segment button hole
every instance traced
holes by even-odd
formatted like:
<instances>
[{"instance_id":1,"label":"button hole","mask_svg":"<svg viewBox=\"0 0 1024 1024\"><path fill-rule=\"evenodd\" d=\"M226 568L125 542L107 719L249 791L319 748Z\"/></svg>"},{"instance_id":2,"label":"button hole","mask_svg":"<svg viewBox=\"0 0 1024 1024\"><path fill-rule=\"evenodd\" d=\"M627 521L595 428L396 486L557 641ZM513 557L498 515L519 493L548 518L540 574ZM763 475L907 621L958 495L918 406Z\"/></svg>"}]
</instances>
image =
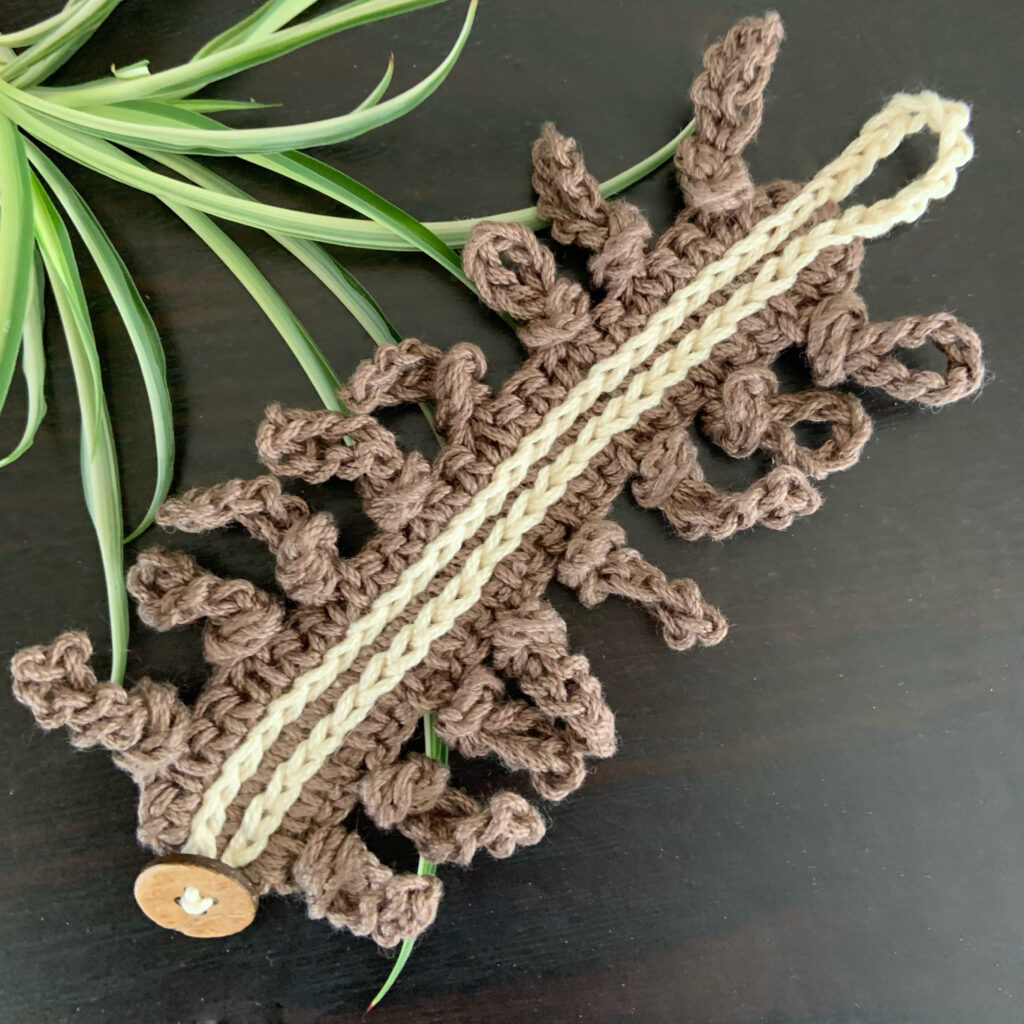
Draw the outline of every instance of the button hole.
<instances>
[{"instance_id":1,"label":"button hole","mask_svg":"<svg viewBox=\"0 0 1024 1024\"><path fill-rule=\"evenodd\" d=\"M211 897L203 897L197 888L188 885L175 901L185 912L193 916L202 916L218 903L218 899Z\"/></svg>"}]
</instances>

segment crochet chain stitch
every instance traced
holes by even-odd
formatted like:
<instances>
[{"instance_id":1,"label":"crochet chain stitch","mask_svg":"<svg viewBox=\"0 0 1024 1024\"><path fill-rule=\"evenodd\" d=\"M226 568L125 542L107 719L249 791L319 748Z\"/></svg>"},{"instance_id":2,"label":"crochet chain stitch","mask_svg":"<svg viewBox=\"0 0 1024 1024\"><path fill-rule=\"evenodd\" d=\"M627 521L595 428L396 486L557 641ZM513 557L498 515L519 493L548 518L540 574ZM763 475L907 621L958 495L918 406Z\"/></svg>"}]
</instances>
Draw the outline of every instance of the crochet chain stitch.
<instances>
[{"instance_id":1,"label":"crochet chain stitch","mask_svg":"<svg viewBox=\"0 0 1024 1024\"><path fill-rule=\"evenodd\" d=\"M920 217L930 201L950 194L960 169L972 156L967 106L925 93L897 95L865 125L856 140L783 207L765 219L653 314L642 330L592 369L495 470L491 479L399 579L314 667L296 678L291 688L271 702L264 715L226 760L216 781L207 789L182 852L214 857L228 807L286 726L297 719L427 587L448 566L487 519L499 513L533 467L548 454L562 435L603 397L613 393L601 413L586 422L576 439L540 470L532 486L520 493L486 538L470 552L461 570L398 632L387 649L373 655L358 679L276 769L265 787L250 802L221 859L233 867L245 866L259 856L305 785L368 714L378 699L392 690L426 655L432 642L449 631L459 616L474 605L495 569L617 434L632 427L744 320L793 286L798 274L824 249L862 238L873 238ZM938 136L937 157L927 171L893 196L866 206L857 205L788 242L778 256L770 256L826 202L844 200L908 136L927 128ZM739 287L697 327L631 379L623 393L613 394L695 311L764 259L753 281Z\"/></svg>"}]
</instances>

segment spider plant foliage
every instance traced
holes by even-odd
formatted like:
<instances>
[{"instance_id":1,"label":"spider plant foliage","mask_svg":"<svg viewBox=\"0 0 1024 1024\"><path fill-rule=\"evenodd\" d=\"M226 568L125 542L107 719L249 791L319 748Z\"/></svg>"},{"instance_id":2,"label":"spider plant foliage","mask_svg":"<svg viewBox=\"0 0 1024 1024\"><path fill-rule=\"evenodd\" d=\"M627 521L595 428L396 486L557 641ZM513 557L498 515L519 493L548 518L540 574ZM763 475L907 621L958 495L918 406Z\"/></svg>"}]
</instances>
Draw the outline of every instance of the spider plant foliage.
<instances>
[{"instance_id":1,"label":"spider plant foliage","mask_svg":"<svg viewBox=\"0 0 1024 1024\"><path fill-rule=\"evenodd\" d=\"M395 62L389 60L378 83L354 109L315 121L264 128L230 128L212 115L274 104L196 97L204 87L351 28L442 3L448 0L354 0L315 16L305 16L317 0L270 0L202 46L188 62L157 71L144 59L116 68L101 80L57 88L44 84L93 34L124 0L67 0L63 8L34 25L0 34L0 412L20 360L28 396L25 428L15 448L0 459L0 468L27 452L45 415L44 299L49 287L68 350L80 407L82 488L102 556L110 621L113 682L123 680L128 636L127 599L123 579L123 545L148 528L171 483L175 439L161 337L130 274L99 220L51 158L52 153L158 198L212 250L254 298L289 347L325 406L340 410L337 375L308 331L267 279L213 218L261 229L302 263L346 308L377 345L391 344L401 338L372 297L322 245L423 252L470 288L456 252L479 220L494 219L544 226L533 207L483 217L423 224L348 175L302 151L351 139L397 119L419 106L444 82L467 42L479 0L466 2L461 29L441 62L419 82L388 98ZM142 518L126 534L114 435L104 389L101 349L92 326L71 235L75 234L90 256L120 318L139 364L152 418L156 463L153 496ZM195 156L241 159L346 206L355 216L327 216L279 207L255 200ZM605 196L620 191L671 156L678 138L601 186ZM442 759L447 753L429 721L424 725L429 753ZM384 990L394 981L412 946L408 944Z\"/></svg>"}]
</instances>

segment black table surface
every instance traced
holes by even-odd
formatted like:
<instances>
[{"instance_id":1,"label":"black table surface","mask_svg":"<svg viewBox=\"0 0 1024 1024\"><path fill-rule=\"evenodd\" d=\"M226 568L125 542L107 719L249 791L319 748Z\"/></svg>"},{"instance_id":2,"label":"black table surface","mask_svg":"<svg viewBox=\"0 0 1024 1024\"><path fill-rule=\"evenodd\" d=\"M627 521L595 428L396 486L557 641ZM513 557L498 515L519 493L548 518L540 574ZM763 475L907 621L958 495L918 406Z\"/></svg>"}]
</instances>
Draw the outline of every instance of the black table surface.
<instances>
[{"instance_id":1,"label":"black table surface","mask_svg":"<svg viewBox=\"0 0 1024 1024\"><path fill-rule=\"evenodd\" d=\"M566 590L552 595L616 708L622 749L562 805L548 807L549 837L505 862L482 856L472 869L443 868L443 909L387 1001L369 1017L380 1022L513 1022L897 1022L1017 1024L1024 1019L1024 702L1021 697L1022 554L1022 129L1021 4L924 0L884 4L782 1L788 34L769 90L764 129L748 153L756 177L805 179L840 150L891 92L927 87L972 102L977 154L954 193L915 225L869 247L862 286L874 318L949 308L981 333L990 375L980 396L937 413L866 395L877 428L858 466L823 483L824 508L782 533L757 528L725 542L681 542L660 517L621 499L614 510L634 544L670 575L692 575L732 624L721 646L680 655L666 650L641 610L615 599L586 612ZM0 990L1 1021L295 1024L356 1021L391 964L372 944L309 921L299 900L265 898L254 926L229 940L197 941L156 929L134 907L131 884L147 854L134 843L135 789L102 752L74 753L62 734L44 735L4 688L0 695ZM739 2L486 0L465 52L445 86L411 117L326 153L327 158L425 220L481 214L529 204L529 144L548 118L582 142L591 170L606 178L662 144L690 117L688 89L705 47L752 7ZM265 403L315 404L315 395L274 330L228 272L158 203L69 165L69 172L108 227L151 304L167 350L179 446L175 490L258 472L252 440ZM59 329L50 322L50 413L32 452L0 475L0 654L81 626L107 651L100 565L77 482L77 409ZM251 124L315 118L350 107L375 82L391 49L398 58L397 85L411 83L447 49L464 9L459 2L350 32L222 86L218 94L284 101L285 109L251 116ZM444 347L468 338L484 347L496 383L522 358L512 332L439 268L417 255L341 253L403 332ZM167 67L255 4L129 0L70 66L64 80L90 78L145 56ZM86 276L121 445L129 517L145 509L153 470L147 408L127 342L92 270ZM262 235L231 230L294 305L341 375L369 353L371 343L329 295ZM204 675L196 628L159 636L133 620L129 675L167 678L194 695ZM231 531L179 543L214 570L272 585L269 561L257 544ZM680 199L667 166L629 193L658 227L666 225ZM340 486L315 495L341 521L343 551L355 551L369 529L352 494ZM922 169L929 150L919 145L889 163L876 194ZM41 13L36 0L7 0L1 21L10 29ZM755 470L720 457L708 463L713 480L735 485ZM263 184L264 196L331 213L331 203ZM0 432L4 448L17 437L23 398L15 392ZM425 440L416 411L391 420L409 446ZM163 539L154 529L128 552Z\"/></svg>"}]
</instances>

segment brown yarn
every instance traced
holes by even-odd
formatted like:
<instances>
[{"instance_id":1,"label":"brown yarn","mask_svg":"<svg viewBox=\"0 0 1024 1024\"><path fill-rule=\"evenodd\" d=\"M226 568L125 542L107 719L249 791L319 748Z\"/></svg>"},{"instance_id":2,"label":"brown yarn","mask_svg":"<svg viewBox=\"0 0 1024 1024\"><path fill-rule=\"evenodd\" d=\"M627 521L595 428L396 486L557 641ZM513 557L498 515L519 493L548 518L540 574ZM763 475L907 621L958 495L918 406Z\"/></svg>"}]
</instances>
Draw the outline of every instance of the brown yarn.
<instances>
[{"instance_id":1,"label":"brown yarn","mask_svg":"<svg viewBox=\"0 0 1024 1024\"><path fill-rule=\"evenodd\" d=\"M680 144L675 167L690 204L659 240L635 206L604 200L571 141L546 124L533 151L538 206L558 241L586 248L596 298L556 272L553 256L527 228L513 224L480 224L463 254L465 269L488 305L517 319L528 359L495 395L485 386L483 353L466 343L445 352L411 339L380 350L357 369L343 396L357 415L270 408L257 436L260 457L273 474L194 490L164 504L159 522L196 533L238 523L272 550L285 602L244 581L219 579L182 553L153 549L140 555L127 580L143 620L159 630L205 619L205 651L212 676L193 708L186 708L168 685L144 681L128 691L98 681L87 665L91 647L81 633L18 653L12 664L15 693L46 729L66 725L78 746L104 745L140 784L139 839L161 853L183 845L204 793L270 702L313 667L487 481L493 469L592 366L632 336L671 295L799 190L790 182L754 187L740 153L760 125L763 93L783 31L777 15L742 21L705 55L705 70L692 87L697 132ZM640 505L660 508L684 538L723 537L760 523L776 530L817 509L821 498L811 482L855 463L871 429L858 398L826 389L847 380L925 405L944 405L978 389L982 370L978 336L946 313L871 324L856 288L863 251L856 243L822 252L791 289L748 319L633 429L614 439L497 570L479 600L374 709L306 786L261 855L243 870L260 891L303 892L311 914L388 946L419 933L433 920L442 886L436 877L395 873L368 850L355 828L357 806L381 828L400 830L430 861L468 863L481 847L499 858L540 839L545 826L522 795L500 791L483 802L452 786L447 769L418 753L403 753L423 714L434 711L440 736L464 757L496 756L545 799L558 800L582 784L588 759L615 751L614 720L585 658L569 651L564 623L543 595L553 577L574 588L588 608L615 594L642 603L675 649L721 641L726 623L690 580L671 580L627 545L624 530L604 516L627 482ZM367 663L461 566L465 552L278 738L228 810L220 851L238 828L245 808ZM282 490L278 477L353 481L379 531L354 558L338 556L334 521ZM418 453L402 454L392 434L371 417L379 407L432 400L447 444L431 465ZM765 453L774 465L741 492L723 491L705 480L690 432L696 428L732 457ZM816 386L798 393L782 393L772 366L784 348L802 346ZM908 369L897 353L931 341L947 356L947 373ZM815 449L800 443L794 429L804 422L827 423L831 436ZM680 329L679 338L725 298L719 295ZM520 695L509 695L505 679L517 681ZM835 214L825 207L811 223Z\"/></svg>"}]
</instances>

